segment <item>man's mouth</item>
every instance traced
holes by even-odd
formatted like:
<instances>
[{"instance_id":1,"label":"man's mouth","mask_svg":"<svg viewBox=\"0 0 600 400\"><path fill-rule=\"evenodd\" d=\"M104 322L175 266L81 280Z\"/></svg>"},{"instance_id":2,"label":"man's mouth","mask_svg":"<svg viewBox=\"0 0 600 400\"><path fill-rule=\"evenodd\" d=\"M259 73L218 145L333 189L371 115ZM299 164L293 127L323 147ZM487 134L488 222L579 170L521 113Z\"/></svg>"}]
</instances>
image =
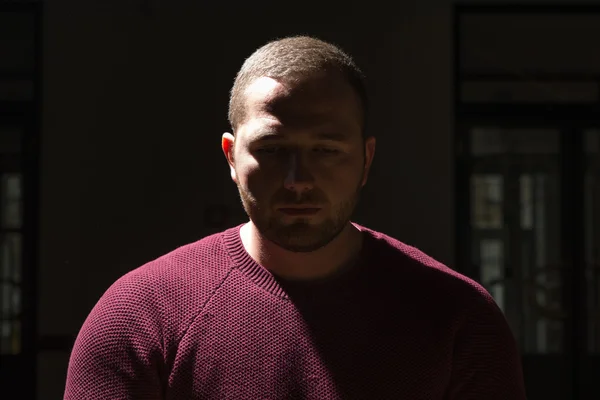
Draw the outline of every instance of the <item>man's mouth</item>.
<instances>
[{"instance_id":1,"label":"man's mouth","mask_svg":"<svg viewBox=\"0 0 600 400\"><path fill-rule=\"evenodd\" d=\"M321 208L311 207L285 207L277 209L281 212L287 215L296 216L308 216L313 215L317 213L321 210Z\"/></svg>"}]
</instances>

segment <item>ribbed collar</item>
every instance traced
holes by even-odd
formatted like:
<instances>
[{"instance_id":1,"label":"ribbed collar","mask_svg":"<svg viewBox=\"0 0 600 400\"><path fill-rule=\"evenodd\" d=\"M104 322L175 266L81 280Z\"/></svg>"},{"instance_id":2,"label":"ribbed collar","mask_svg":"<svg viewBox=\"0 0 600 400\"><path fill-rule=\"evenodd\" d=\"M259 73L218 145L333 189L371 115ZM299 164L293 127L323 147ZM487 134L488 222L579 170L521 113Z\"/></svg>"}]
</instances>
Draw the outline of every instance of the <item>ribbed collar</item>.
<instances>
[{"instance_id":1,"label":"ribbed collar","mask_svg":"<svg viewBox=\"0 0 600 400\"><path fill-rule=\"evenodd\" d=\"M285 282L286 287L290 285L298 287L302 286L307 287L317 287L321 285L335 284L337 281L341 281L354 271L360 269L365 263L372 238L370 230L354 223L363 233L364 237L362 251L355 265L350 268L346 271L342 271L338 276L337 272L332 279L325 279L324 281L306 282L290 282L274 276L270 271L262 266L254 260L244 248L240 235L240 230L244 223L224 231L222 235L225 247L235 266L256 284L268 291L279 297L285 298L289 298L285 289L282 287L281 282Z\"/></svg>"}]
</instances>

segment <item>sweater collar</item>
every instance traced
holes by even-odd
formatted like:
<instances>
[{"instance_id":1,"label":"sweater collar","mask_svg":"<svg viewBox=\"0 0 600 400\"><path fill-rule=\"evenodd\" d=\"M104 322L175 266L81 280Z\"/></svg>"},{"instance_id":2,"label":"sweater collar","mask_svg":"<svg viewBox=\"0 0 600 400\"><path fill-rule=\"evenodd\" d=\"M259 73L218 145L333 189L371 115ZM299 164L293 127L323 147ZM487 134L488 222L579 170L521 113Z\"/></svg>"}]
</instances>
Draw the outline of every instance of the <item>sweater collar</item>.
<instances>
[{"instance_id":1,"label":"sweater collar","mask_svg":"<svg viewBox=\"0 0 600 400\"><path fill-rule=\"evenodd\" d=\"M235 266L250 279L256 284L279 297L288 298L287 293L283 286L287 287L291 286L296 287L314 288L323 287L336 284L351 275L363 265L364 265L371 242L371 231L357 224L353 223L364 234L362 251L356 263L351 267L322 280L320 279L312 281L289 281L276 276L270 271L255 261L244 248L240 235L240 230L243 224L233 227L223 232L223 242L227 251Z\"/></svg>"}]
</instances>

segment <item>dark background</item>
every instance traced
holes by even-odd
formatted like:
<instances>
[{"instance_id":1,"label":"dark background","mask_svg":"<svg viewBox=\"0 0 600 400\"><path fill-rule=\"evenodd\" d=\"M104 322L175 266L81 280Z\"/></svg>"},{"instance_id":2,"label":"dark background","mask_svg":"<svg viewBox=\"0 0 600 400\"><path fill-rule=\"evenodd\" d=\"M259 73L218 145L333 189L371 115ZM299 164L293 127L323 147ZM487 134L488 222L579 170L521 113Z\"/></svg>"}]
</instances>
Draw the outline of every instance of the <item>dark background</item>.
<instances>
[{"instance_id":1,"label":"dark background","mask_svg":"<svg viewBox=\"0 0 600 400\"><path fill-rule=\"evenodd\" d=\"M336 43L353 55L367 76L371 100L370 133L379 138L374 165L355 220L417 247L485 285L506 313L521 348L530 400L597 399L600 395L593 379L600 374L600 273L600 204L599 130L600 6L498 4L482 0L465 5L446 0L383 2L215 2L184 0L53 0L0 2L0 165L1 185L0 304L2 309L0 375L2 390L17 399L61 399L71 345L87 314L110 284L125 273L177 247L246 220L219 144L222 133L229 129L226 117L229 90L242 61L266 41L294 34L308 34Z\"/></svg>"}]
</instances>

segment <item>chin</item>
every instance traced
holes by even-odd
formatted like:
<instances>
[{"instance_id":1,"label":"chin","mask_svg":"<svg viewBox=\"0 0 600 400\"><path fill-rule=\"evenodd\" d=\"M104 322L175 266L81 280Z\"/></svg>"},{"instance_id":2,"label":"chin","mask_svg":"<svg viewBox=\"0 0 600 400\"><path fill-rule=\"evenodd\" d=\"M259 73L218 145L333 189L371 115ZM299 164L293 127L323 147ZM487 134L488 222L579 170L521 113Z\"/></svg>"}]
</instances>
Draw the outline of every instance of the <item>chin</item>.
<instances>
[{"instance_id":1,"label":"chin","mask_svg":"<svg viewBox=\"0 0 600 400\"><path fill-rule=\"evenodd\" d=\"M295 216L291 216L287 217L281 217L276 219L277 223L283 225L303 224L307 224L314 225L322 222L322 218L311 217Z\"/></svg>"},{"instance_id":2,"label":"chin","mask_svg":"<svg viewBox=\"0 0 600 400\"><path fill-rule=\"evenodd\" d=\"M305 228L306 229L327 229L328 224L326 219L322 218L310 217L286 217L282 218L278 218L269 225L275 228L279 227L283 228L292 227L296 227L299 229Z\"/></svg>"}]
</instances>

